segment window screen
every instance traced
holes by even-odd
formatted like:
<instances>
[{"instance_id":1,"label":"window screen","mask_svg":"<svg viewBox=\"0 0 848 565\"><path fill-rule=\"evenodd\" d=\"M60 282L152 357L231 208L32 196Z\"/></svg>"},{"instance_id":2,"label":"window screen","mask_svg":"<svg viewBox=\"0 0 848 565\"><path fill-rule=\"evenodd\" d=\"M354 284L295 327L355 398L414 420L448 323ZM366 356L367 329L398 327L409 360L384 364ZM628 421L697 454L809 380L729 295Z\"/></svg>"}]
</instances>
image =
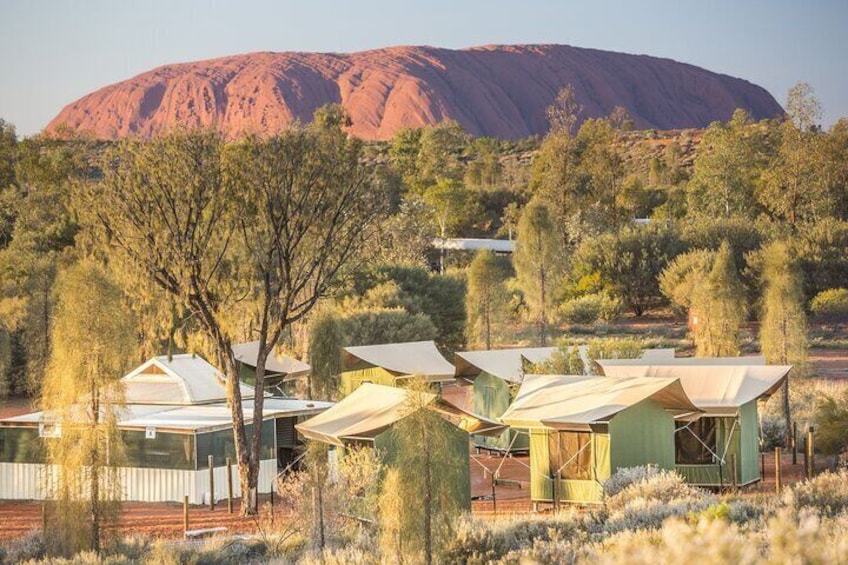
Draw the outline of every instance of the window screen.
<instances>
[{"instance_id":1,"label":"window screen","mask_svg":"<svg viewBox=\"0 0 848 565\"><path fill-rule=\"evenodd\" d=\"M675 434L675 463L680 464L687 464L700 465L715 464L713 453L717 453L717 430L718 418L703 417L691 423L685 428L679 429Z\"/></svg>"},{"instance_id":2,"label":"window screen","mask_svg":"<svg viewBox=\"0 0 848 565\"><path fill-rule=\"evenodd\" d=\"M549 435L550 468L555 477L559 468L558 478L563 479L583 479L587 480L592 478L591 467L592 448L591 443L591 432L554 432Z\"/></svg>"}]
</instances>

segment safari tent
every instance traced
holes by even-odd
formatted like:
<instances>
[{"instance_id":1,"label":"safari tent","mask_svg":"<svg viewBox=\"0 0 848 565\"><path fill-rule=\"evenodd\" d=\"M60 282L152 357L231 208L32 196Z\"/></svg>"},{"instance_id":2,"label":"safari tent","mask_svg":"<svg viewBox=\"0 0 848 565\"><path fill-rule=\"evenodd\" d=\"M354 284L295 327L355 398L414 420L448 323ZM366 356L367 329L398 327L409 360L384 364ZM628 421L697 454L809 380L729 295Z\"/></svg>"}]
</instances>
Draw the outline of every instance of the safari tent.
<instances>
[{"instance_id":1,"label":"safari tent","mask_svg":"<svg viewBox=\"0 0 848 565\"><path fill-rule=\"evenodd\" d=\"M341 391L345 395L350 394L363 383L371 383L389 386L396 386L412 376L420 376L434 383L451 382L454 378L454 367L441 354L433 341L419 341L388 344L348 347L343 348L342 355Z\"/></svg>"},{"instance_id":2,"label":"safari tent","mask_svg":"<svg viewBox=\"0 0 848 565\"><path fill-rule=\"evenodd\" d=\"M509 406L517 388L522 381L524 373L524 362L541 363L549 360L558 347L534 347L456 352L455 360L456 369L455 374L460 383L472 383L473 412L492 418L500 418ZM474 436L475 445L482 449L505 452L528 451L529 447L529 438L526 431L511 428L499 437L488 437ZM674 349L650 349L643 353L642 359L666 360L674 358ZM586 346L579 346L579 353L586 363L588 350Z\"/></svg>"},{"instance_id":3,"label":"safari tent","mask_svg":"<svg viewBox=\"0 0 848 565\"><path fill-rule=\"evenodd\" d=\"M695 415L698 411L677 379L623 378L607 378L590 376L526 375L514 402L500 419L508 426L530 429L530 493L533 503L548 502L599 503L603 497L603 483L620 468L648 464L667 469L674 468L674 442L675 416L684 414Z\"/></svg>"},{"instance_id":4,"label":"safari tent","mask_svg":"<svg viewBox=\"0 0 848 565\"><path fill-rule=\"evenodd\" d=\"M500 418L508 408L515 390L521 383L524 374L523 365L525 359L532 363L540 363L549 359L557 347L535 347L506 349L456 352L455 357L455 375L462 384L470 383L472 390L471 398L474 412L490 418ZM475 445L482 448L504 452L527 451L529 447L529 438L526 432L510 428L499 436L474 436Z\"/></svg>"},{"instance_id":5,"label":"safari tent","mask_svg":"<svg viewBox=\"0 0 848 565\"><path fill-rule=\"evenodd\" d=\"M265 386L282 394L298 379L309 375L311 371L310 365L284 353L278 348L274 348L266 360L265 371ZM253 341L245 343L234 345L233 350L238 365L241 380L250 385L254 385L259 347L259 341Z\"/></svg>"},{"instance_id":6,"label":"safari tent","mask_svg":"<svg viewBox=\"0 0 848 565\"><path fill-rule=\"evenodd\" d=\"M656 365L620 360L599 362L607 377L646 377L679 379L689 398L704 414L696 420L679 418L675 432L675 469L691 484L703 486L720 486L734 483L743 486L760 480L760 435L758 411L758 401L767 399L781 387L790 370L791 366L769 366L759 363L758 358L753 358L756 364L744 364L748 358L737 358L734 365L730 360L720 360L715 364L712 359L676 360L675 364Z\"/></svg>"},{"instance_id":7,"label":"safari tent","mask_svg":"<svg viewBox=\"0 0 848 565\"><path fill-rule=\"evenodd\" d=\"M396 451L391 430L393 426L407 416L415 406L424 406L439 413L443 417L438 420L446 429L451 439L447 445L440 445L438 448L453 451L464 463L454 486L462 507L470 508L469 432L482 433L502 433L504 425L478 416L462 409L442 399L435 394L418 392L403 388L363 382L356 390L329 409L297 425L298 432L305 438L321 442L339 448L351 445L368 445L379 449L387 463L394 458ZM417 400L412 395L420 395Z\"/></svg>"},{"instance_id":8,"label":"safari tent","mask_svg":"<svg viewBox=\"0 0 848 565\"><path fill-rule=\"evenodd\" d=\"M201 357L187 354L152 358L124 377L126 404L120 408L118 425L125 444L126 458L120 472L125 501L180 501L188 494L190 503L199 504L210 499L208 457L213 455L215 499L227 496L225 457L234 457L234 448L232 416L226 401L225 383L221 374ZM49 469L45 464L45 444L62 431L60 426L42 411L0 420L0 499L44 499L47 494L42 480ZM266 398L262 426L262 440L259 482L263 491L268 489L286 457L297 448L299 442L294 427L299 420L316 414L329 407L330 403L289 399ZM247 406L252 406L253 389L242 383L241 392ZM246 422L252 427L252 410L245 409ZM240 492L235 482L235 496Z\"/></svg>"}]
</instances>

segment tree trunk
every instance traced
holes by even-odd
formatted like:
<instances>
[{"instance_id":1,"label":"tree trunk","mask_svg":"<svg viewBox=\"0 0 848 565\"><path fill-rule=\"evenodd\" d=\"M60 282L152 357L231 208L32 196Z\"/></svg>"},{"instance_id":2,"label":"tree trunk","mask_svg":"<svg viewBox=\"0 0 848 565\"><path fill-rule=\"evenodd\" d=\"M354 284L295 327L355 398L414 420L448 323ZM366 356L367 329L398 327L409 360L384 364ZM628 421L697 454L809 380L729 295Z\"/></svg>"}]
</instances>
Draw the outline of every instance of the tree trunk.
<instances>
[{"instance_id":1,"label":"tree trunk","mask_svg":"<svg viewBox=\"0 0 848 565\"><path fill-rule=\"evenodd\" d=\"M258 480L261 458L261 442L263 422L264 402L264 391L265 367L269 351L266 335L261 335L259 342L259 346L256 364L256 377L254 391L253 416L253 432L251 438L248 475L247 480L247 497L243 494L243 515L253 515L258 511L257 496L259 487Z\"/></svg>"}]
</instances>

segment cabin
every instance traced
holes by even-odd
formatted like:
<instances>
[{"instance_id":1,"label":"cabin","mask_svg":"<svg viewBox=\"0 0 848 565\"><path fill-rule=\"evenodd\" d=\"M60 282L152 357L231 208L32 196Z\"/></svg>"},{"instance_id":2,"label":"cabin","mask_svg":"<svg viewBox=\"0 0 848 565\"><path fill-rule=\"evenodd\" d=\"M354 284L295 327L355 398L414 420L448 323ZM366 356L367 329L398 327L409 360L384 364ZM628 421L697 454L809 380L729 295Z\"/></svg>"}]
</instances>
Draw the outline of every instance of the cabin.
<instances>
[{"instance_id":1,"label":"cabin","mask_svg":"<svg viewBox=\"0 0 848 565\"><path fill-rule=\"evenodd\" d=\"M470 473L469 432L481 434L491 433L500 434L505 429L502 424L479 416L454 405L435 394L418 392L403 388L363 382L356 390L329 409L297 425L296 428L302 437L330 445L334 449L342 449L349 446L370 446L379 450L385 463L391 464L396 455L395 439L392 432L393 426L406 417L418 406L437 412L442 418L438 420L451 440L437 449L451 451L463 462L452 476L452 490L461 508L470 509ZM416 400L412 395L420 395Z\"/></svg>"},{"instance_id":2,"label":"cabin","mask_svg":"<svg viewBox=\"0 0 848 565\"><path fill-rule=\"evenodd\" d=\"M558 348L554 347L531 347L493 350L463 351L455 354L455 375L459 384L472 385L471 404L475 413L491 418L500 418L507 409L523 379L525 362L537 364L550 360ZM529 448L529 437L526 431L511 427L500 437L474 437L475 445L480 449L504 453L526 452ZM642 359L665 360L674 358L674 349L650 349L643 352ZM588 347L578 346L579 355L589 369Z\"/></svg>"},{"instance_id":3,"label":"cabin","mask_svg":"<svg viewBox=\"0 0 848 565\"><path fill-rule=\"evenodd\" d=\"M119 470L125 500L152 502L171 501L180 503L187 494L190 504L202 504L211 498L220 499L227 497L226 459L235 457L232 416L226 401L225 381L220 372L198 355L185 354L152 358L122 378L125 389L125 403L120 407L118 425L125 444L125 462ZM41 500L47 496L41 480L45 470L45 443L62 428L49 425L49 416L42 411L0 420L0 499ZM268 397L264 402L259 482L262 493L269 490L278 472L292 461L301 444L295 428L296 423L329 408L331 403ZM252 387L242 383L241 388L248 433L252 433ZM212 455L215 492L210 492L209 460ZM234 496L240 496L240 486L234 481Z\"/></svg>"},{"instance_id":4,"label":"cabin","mask_svg":"<svg viewBox=\"0 0 848 565\"><path fill-rule=\"evenodd\" d=\"M548 360L558 348L555 347L535 347L494 350L470 351L456 352L455 357L455 376L460 383L471 386L471 403L475 413L494 419L500 418L510 405L515 392L522 381L524 373L523 365L525 360L532 363L540 363ZM529 448L529 437L525 431L509 428L501 436L473 436L476 448L506 453L526 452Z\"/></svg>"},{"instance_id":5,"label":"cabin","mask_svg":"<svg viewBox=\"0 0 848 565\"><path fill-rule=\"evenodd\" d=\"M454 382L454 366L443 357L432 340L400 343L349 347L342 348L342 356L341 391L344 396L350 394L364 383L370 383L388 386L397 386L412 377L421 377L435 384L450 383Z\"/></svg>"},{"instance_id":6,"label":"cabin","mask_svg":"<svg viewBox=\"0 0 848 565\"><path fill-rule=\"evenodd\" d=\"M642 377L612 378L592 376L526 375L513 403L502 416L501 421L509 426L530 430L530 494L532 503L562 503L595 504L603 501L603 483L621 468L651 464L664 469L674 469L674 452L675 416L686 415L694 419L699 411L688 397L678 379L654 379Z\"/></svg>"},{"instance_id":7,"label":"cabin","mask_svg":"<svg viewBox=\"0 0 848 565\"><path fill-rule=\"evenodd\" d=\"M279 348L273 348L266 360L265 369L265 383L266 389L271 391L278 395L286 396L294 392L294 388L297 381L308 376L311 372L311 366L307 363L299 360L282 352ZM256 368L259 348L259 341L253 341L234 345L233 350L239 370L240 379L245 383L255 385Z\"/></svg>"},{"instance_id":8,"label":"cabin","mask_svg":"<svg viewBox=\"0 0 848 565\"><path fill-rule=\"evenodd\" d=\"M766 366L763 359L755 357L748 363L747 358L703 358L677 359L673 364L620 360L598 361L607 377L641 377L679 380L688 396L702 413L701 417L691 420L684 417L679 418L675 432L675 469L691 484L707 487L718 487L734 484L741 487L761 480L760 457L760 435L758 403L764 402L783 385L791 366Z\"/></svg>"}]
</instances>

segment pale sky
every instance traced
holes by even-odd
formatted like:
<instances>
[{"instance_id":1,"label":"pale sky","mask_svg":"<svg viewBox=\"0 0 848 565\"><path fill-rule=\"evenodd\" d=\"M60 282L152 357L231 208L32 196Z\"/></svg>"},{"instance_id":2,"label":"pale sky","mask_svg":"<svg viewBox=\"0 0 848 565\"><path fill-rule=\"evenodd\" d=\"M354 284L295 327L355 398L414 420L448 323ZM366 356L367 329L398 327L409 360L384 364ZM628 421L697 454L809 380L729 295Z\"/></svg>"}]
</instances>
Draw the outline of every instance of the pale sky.
<instances>
[{"instance_id":1,"label":"pale sky","mask_svg":"<svg viewBox=\"0 0 848 565\"><path fill-rule=\"evenodd\" d=\"M424 2L377 0L303 0L299 2L263 0L226 1L222 0L0 0L0 118L15 124L20 135L36 134L67 104L92 91L168 63L184 62L258 51L302 51L347 52L398 45L426 45L455 48L487 44L555 43L670 58L745 79L764 87L783 105L787 90L798 81L809 82L824 107L823 124L828 126L848 112L848 0L644 0L638 1L570 0L431 0Z\"/></svg>"}]
</instances>

